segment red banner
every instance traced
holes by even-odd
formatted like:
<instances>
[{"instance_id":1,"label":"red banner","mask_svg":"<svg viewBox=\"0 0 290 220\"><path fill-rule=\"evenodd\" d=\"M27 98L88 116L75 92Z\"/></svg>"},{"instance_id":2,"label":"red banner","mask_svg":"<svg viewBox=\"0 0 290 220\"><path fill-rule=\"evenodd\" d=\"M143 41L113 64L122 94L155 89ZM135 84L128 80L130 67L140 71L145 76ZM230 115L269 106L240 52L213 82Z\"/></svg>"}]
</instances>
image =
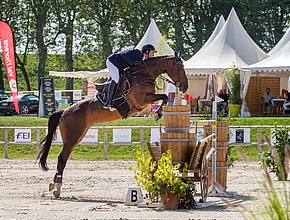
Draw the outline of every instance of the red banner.
<instances>
[{"instance_id":1,"label":"red banner","mask_svg":"<svg viewBox=\"0 0 290 220\"><path fill-rule=\"evenodd\" d=\"M2 52L4 60L4 65L6 69L6 72L10 88L14 101L15 106L15 110L19 113L18 95L17 81L16 76L16 67L14 47L12 30L8 24L0 20L0 37L2 48Z\"/></svg>"}]
</instances>

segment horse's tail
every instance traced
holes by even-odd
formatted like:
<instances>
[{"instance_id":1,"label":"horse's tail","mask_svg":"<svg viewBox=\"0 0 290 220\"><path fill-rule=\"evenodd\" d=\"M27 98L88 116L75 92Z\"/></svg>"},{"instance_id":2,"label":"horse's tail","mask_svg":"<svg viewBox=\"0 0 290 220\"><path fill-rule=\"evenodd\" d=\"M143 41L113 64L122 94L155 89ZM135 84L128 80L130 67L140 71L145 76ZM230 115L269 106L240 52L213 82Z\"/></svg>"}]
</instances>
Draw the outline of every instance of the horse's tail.
<instances>
[{"instance_id":1,"label":"horse's tail","mask_svg":"<svg viewBox=\"0 0 290 220\"><path fill-rule=\"evenodd\" d=\"M42 145L42 148L39 153L37 159L39 159L39 164L44 171L48 171L49 168L48 167L46 162L51 145L54 133L59 123L59 119L60 119L63 113L63 110L59 111L57 111L52 114L49 118L48 125L48 132L45 138L41 141L40 146Z\"/></svg>"}]
</instances>

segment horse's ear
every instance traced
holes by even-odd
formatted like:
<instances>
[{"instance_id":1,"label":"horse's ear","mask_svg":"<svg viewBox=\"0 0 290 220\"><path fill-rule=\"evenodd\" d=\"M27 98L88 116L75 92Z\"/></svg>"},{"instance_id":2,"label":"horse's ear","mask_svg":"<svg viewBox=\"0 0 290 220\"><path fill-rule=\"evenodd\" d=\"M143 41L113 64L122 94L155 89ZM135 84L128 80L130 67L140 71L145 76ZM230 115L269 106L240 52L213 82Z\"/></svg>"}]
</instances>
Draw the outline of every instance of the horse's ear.
<instances>
[{"instance_id":1,"label":"horse's ear","mask_svg":"<svg viewBox=\"0 0 290 220\"><path fill-rule=\"evenodd\" d=\"M174 52L176 60L180 60L181 59L180 55L181 57L181 52L180 51L178 52L174 51L176 52Z\"/></svg>"}]
</instances>

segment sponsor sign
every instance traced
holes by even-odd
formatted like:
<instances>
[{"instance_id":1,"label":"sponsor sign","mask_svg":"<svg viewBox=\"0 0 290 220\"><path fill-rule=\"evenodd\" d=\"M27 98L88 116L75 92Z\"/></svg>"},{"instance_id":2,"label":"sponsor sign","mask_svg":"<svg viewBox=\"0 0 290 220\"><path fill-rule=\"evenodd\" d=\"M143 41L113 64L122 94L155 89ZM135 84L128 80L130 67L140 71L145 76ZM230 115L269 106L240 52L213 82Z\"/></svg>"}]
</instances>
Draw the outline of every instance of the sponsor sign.
<instances>
[{"instance_id":1,"label":"sponsor sign","mask_svg":"<svg viewBox=\"0 0 290 220\"><path fill-rule=\"evenodd\" d=\"M98 143L98 129L89 129L86 134L82 141L80 142L83 143Z\"/></svg>"},{"instance_id":2,"label":"sponsor sign","mask_svg":"<svg viewBox=\"0 0 290 220\"><path fill-rule=\"evenodd\" d=\"M55 91L55 99L59 101L60 100L62 99L62 95L61 91Z\"/></svg>"},{"instance_id":3,"label":"sponsor sign","mask_svg":"<svg viewBox=\"0 0 290 220\"><path fill-rule=\"evenodd\" d=\"M61 134L59 129L56 129L56 130L53 135L52 143L62 143L62 141ZM46 135L48 133L48 129L46 129Z\"/></svg>"},{"instance_id":4,"label":"sponsor sign","mask_svg":"<svg viewBox=\"0 0 290 220\"><path fill-rule=\"evenodd\" d=\"M31 142L31 129L15 129L14 132L14 139L16 143Z\"/></svg>"},{"instance_id":5,"label":"sponsor sign","mask_svg":"<svg viewBox=\"0 0 290 220\"><path fill-rule=\"evenodd\" d=\"M150 142L153 143L157 142L160 143L160 133L159 128L152 128L151 131L151 137Z\"/></svg>"},{"instance_id":6,"label":"sponsor sign","mask_svg":"<svg viewBox=\"0 0 290 220\"><path fill-rule=\"evenodd\" d=\"M230 131L230 142L233 143L245 143L249 144L250 142L250 128L239 129L235 129L231 128Z\"/></svg>"},{"instance_id":7,"label":"sponsor sign","mask_svg":"<svg viewBox=\"0 0 290 220\"><path fill-rule=\"evenodd\" d=\"M113 142L116 143L131 143L131 129L113 129Z\"/></svg>"},{"instance_id":8,"label":"sponsor sign","mask_svg":"<svg viewBox=\"0 0 290 220\"><path fill-rule=\"evenodd\" d=\"M2 47L2 51L5 69L6 69L6 73L11 92L14 101L15 107L15 111L19 113L18 93L17 80L16 66L15 57L14 42L12 30L10 26L6 23L5 22L0 20L0 39Z\"/></svg>"},{"instance_id":9,"label":"sponsor sign","mask_svg":"<svg viewBox=\"0 0 290 220\"><path fill-rule=\"evenodd\" d=\"M81 100L82 96L81 95L82 91L80 90L75 90L77 91L73 91L73 100Z\"/></svg>"}]
</instances>

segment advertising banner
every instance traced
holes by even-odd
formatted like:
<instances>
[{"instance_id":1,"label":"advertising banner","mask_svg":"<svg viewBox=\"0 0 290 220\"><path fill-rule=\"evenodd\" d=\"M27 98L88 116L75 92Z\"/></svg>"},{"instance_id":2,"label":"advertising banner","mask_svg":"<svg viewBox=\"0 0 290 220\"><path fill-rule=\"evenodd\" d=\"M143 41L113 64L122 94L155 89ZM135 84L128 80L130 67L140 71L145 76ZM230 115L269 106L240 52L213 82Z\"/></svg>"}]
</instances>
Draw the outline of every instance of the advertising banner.
<instances>
[{"instance_id":1,"label":"advertising banner","mask_svg":"<svg viewBox=\"0 0 290 220\"><path fill-rule=\"evenodd\" d=\"M31 129L15 129L14 135L14 139L16 143L31 142Z\"/></svg>"},{"instance_id":2,"label":"advertising banner","mask_svg":"<svg viewBox=\"0 0 290 220\"><path fill-rule=\"evenodd\" d=\"M4 65L5 67L9 85L14 101L15 105L15 109L19 114L18 93L17 83L16 70L16 66L15 57L14 46L12 30L8 24L0 20L0 37L2 48L2 52L4 61Z\"/></svg>"}]
</instances>

